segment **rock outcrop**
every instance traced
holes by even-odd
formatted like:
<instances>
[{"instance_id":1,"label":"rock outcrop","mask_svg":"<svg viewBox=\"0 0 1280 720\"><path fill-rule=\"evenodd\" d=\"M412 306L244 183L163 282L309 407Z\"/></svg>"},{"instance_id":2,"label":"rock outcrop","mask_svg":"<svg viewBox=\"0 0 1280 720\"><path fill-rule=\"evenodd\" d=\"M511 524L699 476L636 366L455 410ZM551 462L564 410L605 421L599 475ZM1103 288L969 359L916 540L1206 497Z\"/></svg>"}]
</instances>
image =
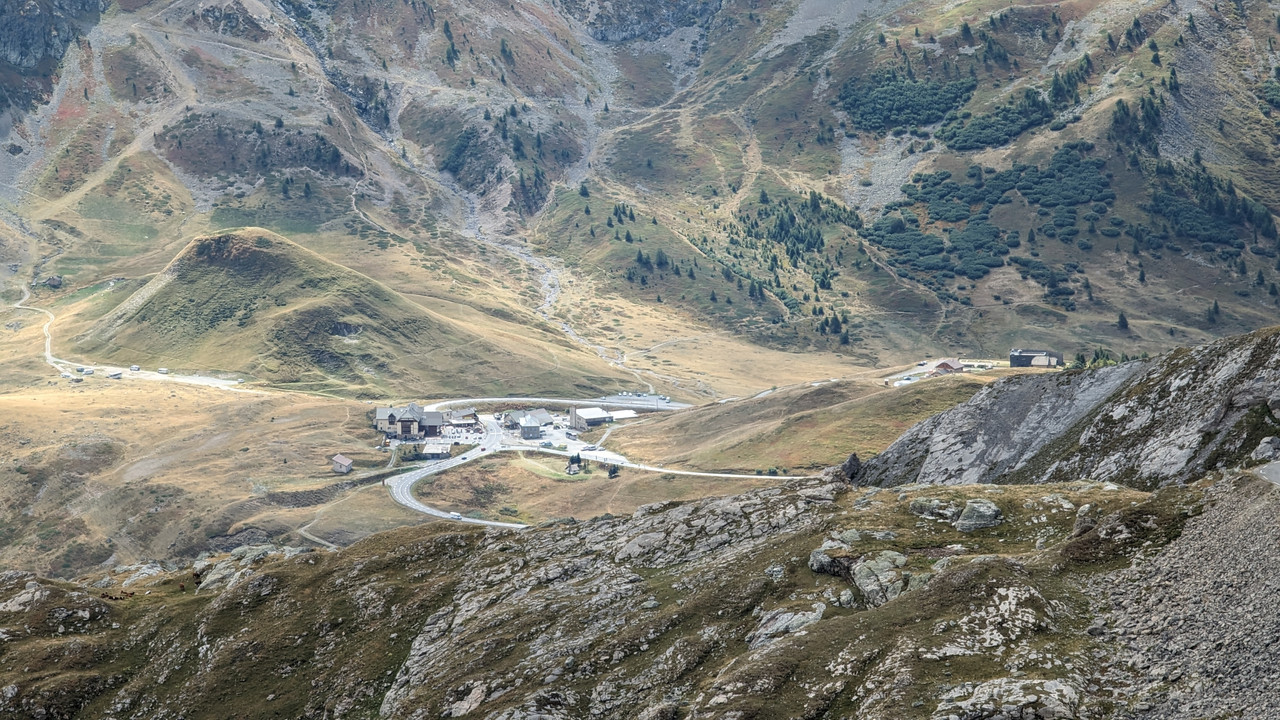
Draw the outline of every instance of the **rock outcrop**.
<instances>
[{"instance_id":1,"label":"rock outcrop","mask_svg":"<svg viewBox=\"0 0 1280 720\"><path fill-rule=\"evenodd\" d=\"M58 61L80 34L80 23L96 21L96 15L103 9L99 0L1 0L0 5L0 61L24 71L33 70L46 60Z\"/></svg>"},{"instance_id":2,"label":"rock outcrop","mask_svg":"<svg viewBox=\"0 0 1280 720\"><path fill-rule=\"evenodd\" d=\"M649 40L660 38L679 28L705 24L721 9L722 0L678 0L656 3L639 0L616 0L612 2L599 2L595 0L567 0L564 5L566 11L585 25L592 36L601 41L620 42L639 38Z\"/></svg>"},{"instance_id":3,"label":"rock outcrop","mask_svg":"<svg viewBox=\"0 0 1280 720\"><path fill-rule=\"evenodd\" d=\"M1280 432L1280 329L1273 328L1191 349L1181 349L1149 361L1136 361L1097 370L1011 377L986 388L967 402L915 426L880 455L864 463L855 481L861 485L956 484L1000 482L1059 482L1080 479L1149 488L1192 480L1207 471L1246 460L1264 438Z\"/></svg>"},{"instance_id":4,"label":"rock outcrop","mask_svg":"<svg viewBox=\"0 0 1280 720\"><path fill-rule=\"evenodd\" d=\"M954 524L957 530L965 533L1000 525L1003 520L1003 513L995 503L986 499L967 500L963 510Z\"/></svg>"}]
</instances>

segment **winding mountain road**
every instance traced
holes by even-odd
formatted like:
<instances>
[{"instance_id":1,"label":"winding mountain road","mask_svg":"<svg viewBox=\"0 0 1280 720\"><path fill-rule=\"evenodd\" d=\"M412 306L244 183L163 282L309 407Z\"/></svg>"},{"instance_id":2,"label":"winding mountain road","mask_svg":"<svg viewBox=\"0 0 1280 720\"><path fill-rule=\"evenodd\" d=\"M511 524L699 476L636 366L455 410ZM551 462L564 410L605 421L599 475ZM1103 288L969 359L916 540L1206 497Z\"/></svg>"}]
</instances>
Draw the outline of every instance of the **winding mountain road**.
<instances>
[{"instance_id":1,"label":"winding mountain road","mask_svg":"<svg viewBox=\"0 0 1280 720\"><path fill-rule=\"evenodd\" d=\"M117 372L128 378L199 385L243 392L256 393L260 391L237 387L242 381L194 375L182 375L141 370L134 371L121 367L97 365L89 363L78 363L55 356L52 352L51 325L57 318L50 310L25 304L32 297L29 289L24 283L21 287L23 297L12 305L16 308L41 313L48 317L42 328L44 336L44 361L60 374L71 373L76 367L81 367L105 374Z\"/></svg>"},{"instance_id":2,"label":"winding mountain road","mask_svg":"<svg viewBox=\"0 0 1280 720\"><path fill-rule=\"evenodd\" d=\"M421 513L458 522L501 528L524 529L527 525L459 516L427 505L414 497L413 487L423 479L489 455L502 452L535 452L566 457L576 455L595 462L655 473L723 479L760 479L758 475L706 472L672 469L632 462L620 454L604 450L587 451L580 448L588 445L578 441L576 449L561 450L543 447L533 442L507 440L496 416L480 416L485 433L475 448L459 456L430 463L384 481L393 500L402 506ZM574 400L551 398L472 398L441 401L424 406L429 410L439 410L446 407L509 402L566 406L605 406L652 410L676 410L690 406L659 399L643 400L608 399ZM780 475L768 477L778 480L809 479L817 475Z\"/></svg>"}]
</instances>

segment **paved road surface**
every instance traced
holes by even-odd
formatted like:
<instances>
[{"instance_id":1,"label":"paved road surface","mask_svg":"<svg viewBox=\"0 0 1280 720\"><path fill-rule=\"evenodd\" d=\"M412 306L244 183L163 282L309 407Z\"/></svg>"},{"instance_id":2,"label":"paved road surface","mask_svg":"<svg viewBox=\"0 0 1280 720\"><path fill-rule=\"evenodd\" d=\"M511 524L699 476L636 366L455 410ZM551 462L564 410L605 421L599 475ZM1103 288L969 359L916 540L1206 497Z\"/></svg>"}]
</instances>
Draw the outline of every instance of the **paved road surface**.
<instances>
[{"instance_id":1,"label":"paved road surface","mask_svg":"<svg viewBox=\"0 0 1280 720\"><path fill-rule=\"evenodd\" d=\"M642 410L675 410L689 408L689 404L662 400L656 396L632 397L609 396L605 398L578 400L572 400L557 398L531 397L506 397L472 398L440 401L423 406L427 410L436 411L449 407L501 403L512 403L534 405L599 407Z\"/></svg>"},{"instance_id":2,"label":"paved road surface","mask_svg":"<svg viewBox=\"0 0 1280 720\"><path fill-rule=\"evenodd\" d=\"M23 296L13 307L39 312L47 316L48 320L43 324L45 362L60 373L69 373L79 377L73 370L77 367L89 368L105 377L108 373L122 372L122 379L140 379L200 385L247 392L260 392L239 387L239 381L202 376L167 374L144 370L131 371L124 367L106 366L74 362L57 357L52 352L52 339L50 327L56 318L49 310L24 304L30 297L30 290L24 284L22 288Z\"/></svg>"},{"instance_id":3,"label":"paved road surface","mask_svg":"<svg viewBox=\"0 0 1280 720\"><path fill-rule=\"evenodd\" d=\"M384 481L393 500L408 508L429 515L458 522L506 528L526 528L523 524L485 520L465 517L451 518L450 513L427 505L413 496L413 486L423 478L451 469L493 453L518 451L543 453L567 457L577 453L585 460L652 472L699 477L757 479L762 476L741 474L704 472L670 469L631 462L622 455L605 450L588 451L559 450L522 442L508 442L498 421L491 415L480 415L484 431L483 439L476 441L477 446L462 455L430 463ZM580 401L549 398L478 398L437 402L425 407L432 410L455 405L467 405L507 401L552 405L591 405L599 402L594 400ZM813 478L813 475L767 476L779 480Z\"/></svg>"}]
</instances>

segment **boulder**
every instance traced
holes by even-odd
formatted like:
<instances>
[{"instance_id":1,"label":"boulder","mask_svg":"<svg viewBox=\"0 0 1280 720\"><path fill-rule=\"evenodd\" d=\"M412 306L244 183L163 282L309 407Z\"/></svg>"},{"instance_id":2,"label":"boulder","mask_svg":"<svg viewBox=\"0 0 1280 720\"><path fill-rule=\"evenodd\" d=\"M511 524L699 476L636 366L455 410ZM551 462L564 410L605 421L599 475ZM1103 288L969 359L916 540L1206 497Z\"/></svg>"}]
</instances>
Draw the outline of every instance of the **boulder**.
<instances>
[{"instance_id":1,"label":"boulder","mask_svg":"<svg viewBox=\"0 0 1280 720\"><path fill-rule=\"evenodd\" d=\"M861 535L857 529L850 529L842 532L838 536L840 541L847 544L855 543L861 541Z\"/></svg>"},{"instance_id":2,"label":"boulder","mask_svg":"<svg viewBox=\"0 0 1280 720\"><path fill-rule=\"evenodd\" d=\"M926 497L912 500L908 508L909 513L928 519L949 521L953 522L961 515L961 508L956 502L943 500L938 498Z\"/></svg>"},{"instance_id":3,"label":"boulder","mask_svg":"<svg viewBox=\"0 0 1280 720\"><path fill-rule=\"evenodd\" d=\"M998 526L1003 522L1003 513L993 501L981 499L967 501L965 507L954 524L955 528L962 532L972 532L980 529Z\"/></svg>"},{"instance_id":4,"label":"boulder","mask_svg":"<svg viewBox=\"0 0 1280 720\"><path fill-rule=\"evenodd\" d=\"M1085 534L1094 528L1098 522L1098 512L1096 507L1091 504L1084 504L1078 508L1076 517L1070 537L1075 538Z\"/></svg>"},{"instance_id":5,"label":"boulder","mask_svg":"<svg viewBox=\"0 0 1280 720\"><path fill-rule=\"evenodd\" d=\"M838 576L843 576L845 567L832 558L833 551L839 551L833 554L842 556L849 550L849 546L842 542L834 540L827 540L818 548L811 552L808 565L811 570L816 573Z\"/></svg>"},{"instance_id":6,"label":"boulder","mask_svg":"<svg viewBox=\"0 0 1280 720\"><path fill-rule=\"evenodd\" d=\"M795 612L780 608L767 612L761 617L760 624L746 636L746 640L751 648L758 647L783 634L792 633L817 622L821 619L828 606L824 603L814 603L812 612Z\"/></svg>"},{"instance_id":7,"label":"boulder","mask_svg":"<svg viewBox=\"0 0 1280 720\"><path fill-rule=\"evenodd\" d=\"M1262 439L1251 455L1251 459L1255 461L1268 461L1280 458L1280 437L1272 436Z\"/></svg>"},{"instance_id":8,"label":"boulder","mask_svg":"<svg viewBox=\"0 0 1280 720\"><path fill-rule=\"evenodd\" d=\"M856 453L852 453L839 467L838 472L840 478L847 482L851 483L855 482L861 469L862 464Z\"/></svg>"},{"instance_id":9,"label":"boulder","mask_svg":"<svg viewBox=\"0 0 1280 720\"><path fill-rule=\"evenodd\" d=\"M861 561L852 568L851 576L854 583L862 593L865 601L869 607L877 607L895 598L906 590L909 579L899 570L906 562L906 556L894 551L886 550L879 553L873 558Z\"/></svg>"}]
</instances>

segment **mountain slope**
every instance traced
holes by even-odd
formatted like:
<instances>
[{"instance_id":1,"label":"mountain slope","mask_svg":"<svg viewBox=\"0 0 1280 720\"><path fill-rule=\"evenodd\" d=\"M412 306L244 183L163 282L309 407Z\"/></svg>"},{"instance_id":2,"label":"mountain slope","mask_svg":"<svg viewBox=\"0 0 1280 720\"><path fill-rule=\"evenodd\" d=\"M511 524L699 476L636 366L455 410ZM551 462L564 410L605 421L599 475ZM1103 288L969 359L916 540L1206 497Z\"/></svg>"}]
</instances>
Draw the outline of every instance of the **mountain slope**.
<instances>
[{"instance_id":1,"label":"mountain slope","mask_svg":"<svg viewBox=\"0 0 1280 720\"><path fill-rule=\"evenodd\" d=\"M593 392L593 382L609 382L605 377L580 376L539 353L555 346L500 345L504 335L492 331L486 338L405 299L379 283L329 261L269 231L248 229L194 239L165 269L76 339L76 351L124 364L135 363L240 372L274 383L309 389L349 388L362 393L394 392L481 394L497 377L521 376L539 392Z\"/></svg>"},{"instance_id":2,"label":"mountain slope","mask_svg":"<svg viewBox=\"0 0 1280 720\"><path fill-rule=\"evenodd\" d=\"M1223 711L1265 717L1278 707L1262 682L1276 658L1264 643L1241 643L1228 662L1239 690L1229 699L1209 677L1227 667L1217 644L1225 631L1244 638L1239 611L1266 603L1253 566L1222 550L1223 534L1266 568L1274 565L1275 487L1241 469L1204 470L1199 455L1185 455L1187 462L1163 476L1171 485L1151 492L1085 480L1040 485L1011 463L995 484L861 488L841 482L845 467L821 478L730 497L643 506L631 516L559 521L522 531L478 530L440 523L374 535L341 552L324 554L246 546L178 570L139 565L89 574L84 585L46 581L23 573L0 574L0 620L27 631L6 635L6 656L23 660L0 665L0 711L12 717L46 714L82 717L352 717L621 718L740 717L979 718L1000 712L1025 717L1127 718L1154 705L1163 717L1212 716ZM1003 380L974 399L996 412L1044 395L1047 381L1093 393L1124 370L1133 384L1080 405L1107 408L1101 418L1120 419L1115 408L1160 408L1171 423L1194 417L1217 450L1251 452L1255 433L1239 433L1239 412L1274 395L1275 330L1179 352L1132 368ZM1080 442L1052 454L1063 467L1103 467L1119 453L1139 454L1177 437L1171 426L1156 422L1111 435L1123 450ZM904 438L916 442L926 430L953 431L946 413ZM1253 386L1184 381L1230 377L1257 377ZM1136 483L1154 484L1154 476L1130 473Z\"/></svg>"},{"instance_id":3,"label":"mountain slope","mask_svg":"<svg viewBox=\"0 0 1280 720\"><path fill-rule=\"evenodd\" d=\"M1072 355L1101 348L1134 356L1273 324L1278 310L1271 112L1280 99L1267 50L1277 35L1263 2L1133 5L1117 2L990 8L980 3L802 3L763 8L752 2L679 2L656 14L629 0L608 5L467 1L386 6L347 2L234 3L204 9L187 0L164 0L107 14L68 55L54 91L0 128L15 155L0 170L0 190L28 217L44 263L36 280L59 274L64 290L40 289L53 299L107 278L140 276L172 256L161 248L191 234L249 225L267 227L397 290L519 315L542 330L566 322L594 351L617 357L644 350L642 313L661 313L681 336L730 332L738 345L833 355L859 365L883 365L930 353L996 356L1011 346L1048 345ZM701 363L687 361L647 377L696 386Z\"/></svg>"}]
</instances>

